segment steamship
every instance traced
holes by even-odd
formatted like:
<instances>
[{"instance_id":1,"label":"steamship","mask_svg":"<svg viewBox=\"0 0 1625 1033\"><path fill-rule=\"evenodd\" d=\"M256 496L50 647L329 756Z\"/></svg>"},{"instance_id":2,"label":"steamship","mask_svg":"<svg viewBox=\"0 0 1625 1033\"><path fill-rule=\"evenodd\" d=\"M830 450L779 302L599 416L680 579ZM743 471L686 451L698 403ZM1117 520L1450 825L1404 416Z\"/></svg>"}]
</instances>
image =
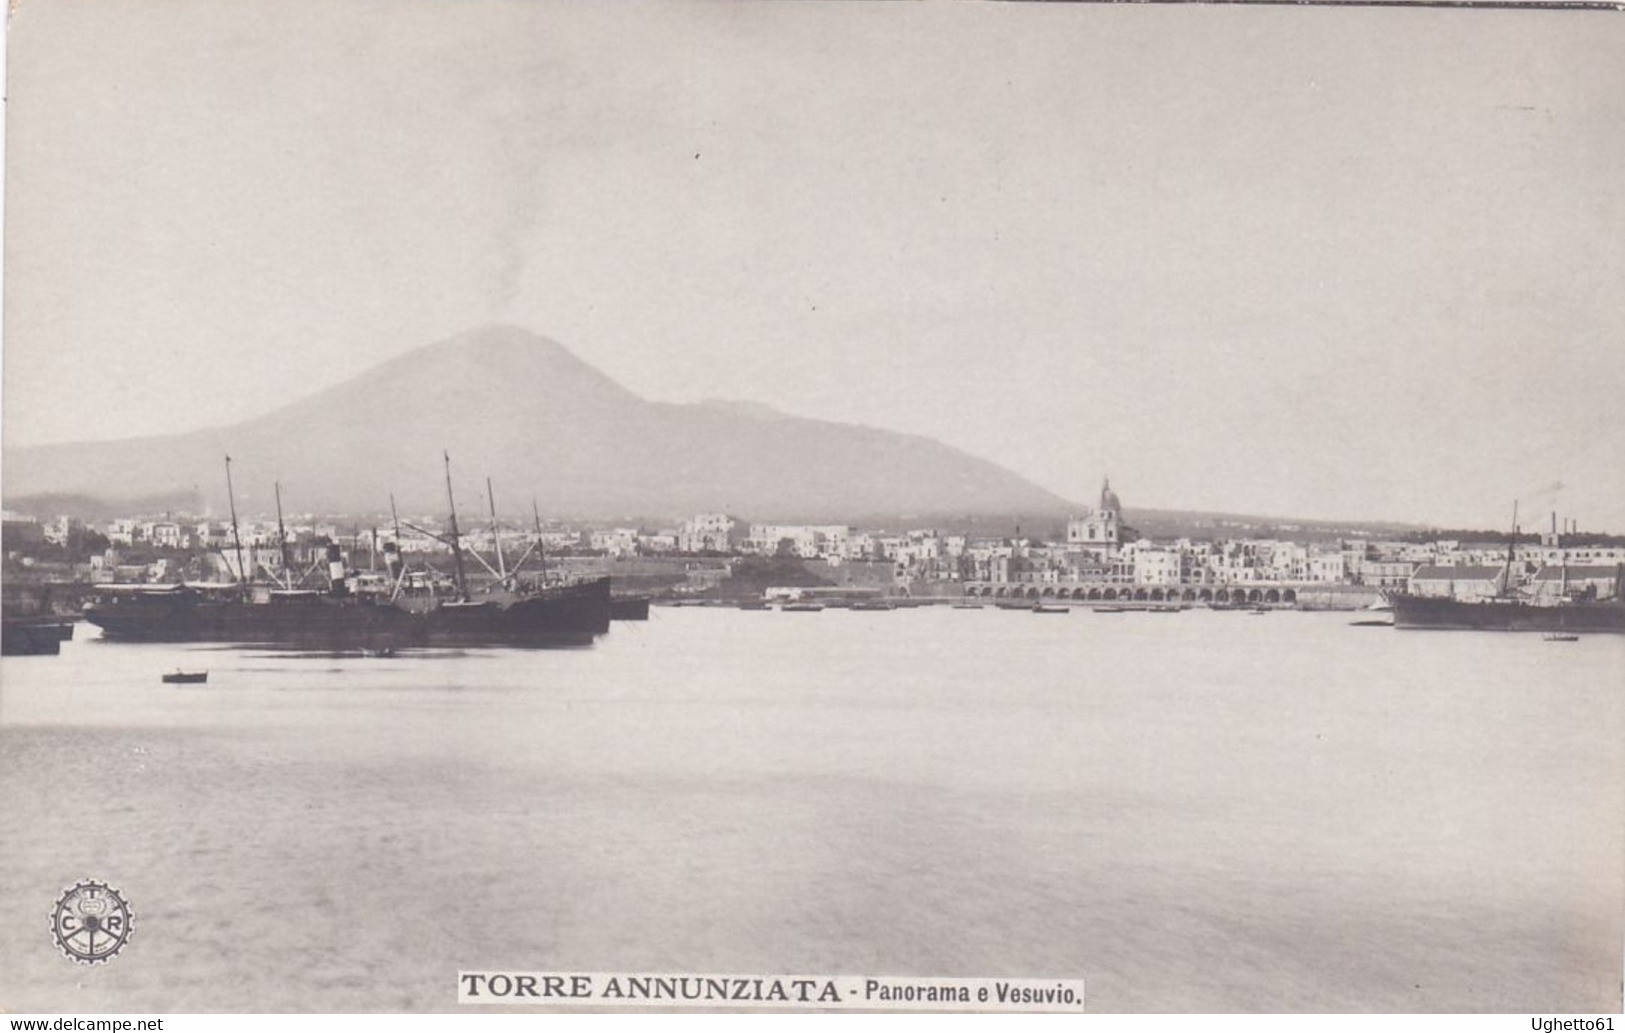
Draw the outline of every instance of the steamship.
<instances>
[{"instance_id":1,"label":"steamship","mask_svg":"<svg viewBox=\"0 0 1625 1033\"><path fill-rule=\"evenodd\" d=\"M1494 592L1477 599L1459 598L1453 594L1438 596L1402 592L1387 597L1392 604L1394 628L1405 629L1528 631L1562 634L1577 633L1602 633L1625 634L1625 564L1572 566L1565 562L1538 571L1526 584L1517 585L1514 571L1516 563L1515 546L1518 532L1515 506L1512 532L1504 565L1494 580ZM1560 544L1554 513L1551 543Z\"/></svg>"},{"instance_id":2,"label":"steamship","mask_svg":"<svg viewBox=\"0 0 1625 1033\"><path fill-rule=\"evenodd\" d=\"M448 456L447 486L451 515L448 535L429 534L450 548L456 577L444 592L433 577L411 576L394 541L384 543L385 569L375 574L350 576L337 543L327 546L328 584L322 590L256 581L245 575L232 500L232 525L237 554L237 580L225 583L106 586L84 610L85 620L101 628L105 639L150 642L211 642L333 650L381 650L405 647L488 646L541 647L585 646L609 630L611 614L610 579L606 577L548 585L544 568L541 579L526 583L518 574L529 552L509 571L499 552L497 576L482 589L470 591L451 492ZM283 569L287 570L286 533L282 534ZM277 488L278 520L281 526L280 492ZM229 456L226 481L231 495Z\"/></svg>"},{"instance_id":3,"label":"steamship","mask_svg":"<svg viewBox=\"0 0 1625 1033\"><path fill-rule=\"evenodd\" d=\"M609 630L610 596L608 577L574 584L553 586L524 592L500 591L469 598L406 596L392 600L385 594L200 584L109 586L84 611L85 620L100 627L105 639L150 642L201 642L285 646L336 651L427 646L493 646L548 647L587 645Z\"/></svg>"},{"instance_id":4,"label":"steamship","mask_svg":"<svg viewBox=\"0 0 1625 1033\"><path fill-rule=\"evenodd\" d=\"M1476 602L1453 599L1395 595L1393 599L1394 627L1402 629L1533 631L1553 633L1604 633L1625 634L1625 604L1618 599L1595 601L1578 600L1545 604L1516 598L1488 599Z\"/></svg>"}]
</instances>

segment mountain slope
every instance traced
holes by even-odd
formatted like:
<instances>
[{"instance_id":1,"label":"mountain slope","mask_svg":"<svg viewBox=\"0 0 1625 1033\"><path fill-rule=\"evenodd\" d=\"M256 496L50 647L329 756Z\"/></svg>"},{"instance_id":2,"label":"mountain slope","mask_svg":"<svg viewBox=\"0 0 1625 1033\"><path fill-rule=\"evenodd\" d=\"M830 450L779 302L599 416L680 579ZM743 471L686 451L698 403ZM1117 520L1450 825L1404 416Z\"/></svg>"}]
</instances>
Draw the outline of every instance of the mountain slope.
<instances>
[{"instance_id":1,"label":"mountain slope","mask_svg":"<svg viewBox=\"0 0 1625 1033\"><path fill-rule=\"evenodd\" d=\"M145 439L67 444L8 450L3 475L8 499L50 491L119 499L195 489L220 512L225 502L221 457L231 454L240 508L267 512L274 480L280 480L289 510L361 514L385 511L393 491L404 513L443 509L442 448L453 458L461 507L477 513L485 474L494 480L501 509L527 509L532 494L551 516L682 518L697 512L726 511L751 520L836 521L862 515L1065 513L1072 505L1006 470L925 438L870 428L792 417L743 403L679 405L642 400L553 342L513 327L489 327L413 351L283 409L236 425Z\"/></svg>"}]
</instances>

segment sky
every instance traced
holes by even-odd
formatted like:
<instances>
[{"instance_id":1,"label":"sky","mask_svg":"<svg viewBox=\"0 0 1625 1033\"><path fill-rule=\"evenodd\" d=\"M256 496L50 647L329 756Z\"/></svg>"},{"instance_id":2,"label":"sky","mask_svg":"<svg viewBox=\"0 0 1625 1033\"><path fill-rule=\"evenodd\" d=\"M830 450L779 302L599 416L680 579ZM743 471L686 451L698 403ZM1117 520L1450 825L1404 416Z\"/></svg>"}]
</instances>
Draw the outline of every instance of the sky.
<instances>
[{"instance_id":1,"label":"sky","mask_svg":"<svg viewBox=\"0 0 1625 1033\"><path fill-rule=\"evenodd\" d=\"M490 322L513 323L554 339L634 392L659 401L750 400L790 413L923 434L1004 465L1070 500L1092 501L1103 477L1133 506L1502 527L1516 498L1526 514L1557 510L1589 529L1625 529L1625 41L1625 19L1606 12L995 3L285 1L275 4L20 0L10 23L3 427L6 446L184 431L264 413L404 352Z\"/></svg>"}]
</instances>

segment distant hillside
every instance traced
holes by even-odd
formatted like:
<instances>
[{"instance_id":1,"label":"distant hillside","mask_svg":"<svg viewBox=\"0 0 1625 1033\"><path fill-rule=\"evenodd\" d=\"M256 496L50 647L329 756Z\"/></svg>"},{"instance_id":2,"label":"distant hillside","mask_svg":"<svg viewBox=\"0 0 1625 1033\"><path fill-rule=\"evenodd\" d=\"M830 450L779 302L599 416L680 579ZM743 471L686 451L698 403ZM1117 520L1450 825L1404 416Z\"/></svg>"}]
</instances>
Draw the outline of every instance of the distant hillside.
<instances>
[{"instance_id":1,"label":"distant hillside","mask_svg":"<svg viewBox=\"0 0 1625 1033\"><path fill-rule=\"evenodd\" d=\"M1421 525L1379 521L1342 521L1193 511L1125 509L1123 520L1144 536L1159 539L1189 538L1195 540L1244 538L1276 538L1303 541L1319 541L1353 537L1398 539L1423 529Z\"/></svg>"},{"instance_id":2,"label":"distant hillside","mask_svg":"<svg viewBox=\"0 0 1625 1033\"><path fill-rule=\"evenodd\" d=\"M1396 540L1418 531L1419 525L1388 522L1314 520L1226 513L1138 508L1124 508L1123 522L1144 537L1159 540L1189 539L1202 540L1273 537L1303 541L1324 541L1357 536ZM931 525L947 534L961 534L973 537L1006 538L1017 536L1053 541L1065 539L1067 516L1046 512L1009 512L993 514L971 515L950 513L934 514L930 519L899 525L858 515L852 522L865 528L883 526L892 530Z\"/></svg>"},{"instance_id":3,"label":"distant hillside","mask_svg":"<svg viewBox=\"0 0 1625 1033\"><path fill-rule=\"evenodd\" d=\"M1075 506L1002 468L923 437L783 415L753 404L707 402L691 406L649 402L629 392L552 341L513 327L490 327L407 353L358 377L263 417L228 426L163 437L7 449L3 490L9 506L35 495L80 495L101 502L195 495L219 513L224 511L223 455L231 454L240 511L269 512L273 481L280 480L288 511L363 514L386 512L393 492L403 512L439 512L445 508L442 449L452 456L460 505L473 515L483 509L484 477L493 478L499 507L510 513L528 511L533 495L547 517L679 519L716 510L759 521L847 521L854 515L1046 513L1062 518Z\"/></svg>"},{"instance_id":4,"label":"distant hillside","mask_svg":"<svg viewBox=\"0 0 1625 1033\"><path fill-rule=\"evenodd\" d=\"M201 495L193 491L179 491L166 494L119 498L94 496L82 494L47 493L6 498L6 509L43 519L65 514L89 521L103 521L136 514L186 513L191 514L200 512L204 504Z\"/></svg>"}]
</instances>

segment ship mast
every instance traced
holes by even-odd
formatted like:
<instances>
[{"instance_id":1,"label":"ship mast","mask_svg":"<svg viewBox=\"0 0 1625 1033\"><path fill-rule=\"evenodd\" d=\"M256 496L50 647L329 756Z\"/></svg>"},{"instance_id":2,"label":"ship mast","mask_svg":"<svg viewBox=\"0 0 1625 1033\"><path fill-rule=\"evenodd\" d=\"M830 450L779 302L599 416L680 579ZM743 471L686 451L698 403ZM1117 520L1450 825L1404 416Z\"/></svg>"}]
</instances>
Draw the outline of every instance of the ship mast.
<instances>
[{"instance_id":1,"label":"ship mast","mask_svg":"<svg viewBox=\"0 0 1625 1033\"><path fill-rule=\"evenodd\" d=\"M499 535L498 522L494 501L494 494L490 477L488 475L487 482L488 498L491 516L491 525L493 544L498 562L498 572L500 580L505 583L507 579L506 566Z\"/></svg>"},{"instance_id":2,"label":"ship mast","mask_svg":"<svg viewBox=\"0 0 1625 1033\"><path fill-rule=\"evenodd\" d=\"M404 557L400 552L401 544L401 535L400 524L394 496L390 492L390 500L394 537L395 554L399 568L391 594L391 603L395 602L401 592L406 574L406 569Z\"/></svg>"},{"instance_id":3,"label":"ship mast","mask_svg":"<svg viewBox=\"0 0 1625 1033\"><path fill-rule=\"evenodd\" d=\"M225 469L228 488L228 500L232 525L234 548L237 560L237 581L241 585L246 579L238 521L235 507L234 492L231 476L231 456L225 455Z\"/></svg>"},{"instance_id":4,"label":"ship mast","mask_svg":"<svg viewBox=\"0 0 1625 1033\"><path fill-rule=\"evenodd\" d=\"M537 540L537 553L541 571L541 587L546 588L546 574L545 550L542 543L542 527L539 516L539 510L535 499L533 496L533 515Z\"/></svg>"},{"instance_id":5,"label":"ship mast","mask_svg":"<svg viewBox=\"0 0 1625 1033\"><path fill-rule=\"evenodd\" d=\"M1502 592L1507 595L1512 595L1513 566L1515 561L1515 550L1518 533L1518 500L1514 499L1512 523L1512 530L1509 540L1507 557Z\"/></svg>"},{"instance_id":6,"label":"ship mast","mask_svg":"<svg viewBox=\"0 0 1625 1033\"><path fill-rule=\"evenodd\" d=\"M1552 516L1552 544L1558 550L1561 573L1560 599L1567 600L1567 574L1566 549L1563 545L1562 536L1557 533L1557 516L1554 509Z\"/></svg>"},{"instance_id":7,"label":"ship mast","mask_svg":"<svg viewBox=\"0 0 1625 1033\"><path fill-rule=\"evenodd\" d=\"M456 584L460 601L466 602L470 599L467 590L463 560L461 554L460 538L451 481L449 461L449 453L443 453L450 518L450 544L453 555Z\"/></svg>"},{"instance_id":8,"label":"ship mast","mask_svg":"<svg viewBox=\"0 0 1625 1033\"><path fill-rule=\"evenodd\" d=\"M291 573L291 567L280 496L280 482L274 482L278 521L279 545L283 575L288 587L292 588Z\"/></svg>"}]
</instances>

